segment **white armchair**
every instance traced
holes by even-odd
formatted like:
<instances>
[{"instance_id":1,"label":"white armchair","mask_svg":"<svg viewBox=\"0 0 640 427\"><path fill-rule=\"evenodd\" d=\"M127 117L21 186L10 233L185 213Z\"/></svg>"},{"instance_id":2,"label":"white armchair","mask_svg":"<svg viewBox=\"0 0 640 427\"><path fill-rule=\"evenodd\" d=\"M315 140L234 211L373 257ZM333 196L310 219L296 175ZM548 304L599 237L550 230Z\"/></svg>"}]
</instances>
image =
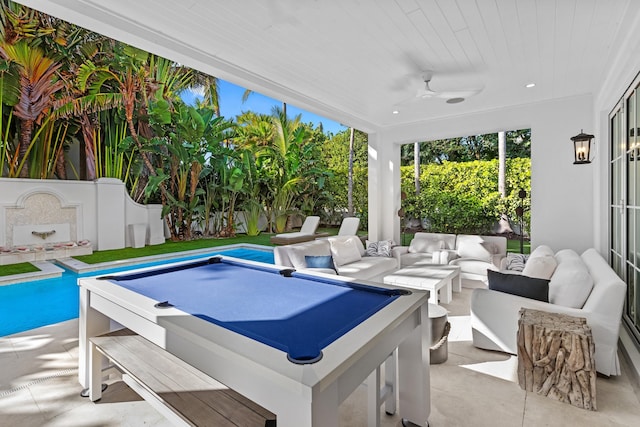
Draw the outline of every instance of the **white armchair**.
<instances>
[{"instance_id":1,"label":"white armchair","mask_svg":"<svg viewBox=\"0 0 640 427\"><path fill-rule=\"evenodd\" d=\"M620 367L617 352L617 346L623 306L626 293L626 285L615 273L595 249L588 249L581 256L593 280L593 287L586 301L581 308L576 308L539 301L488 289L473 289L471 301L471 323L474 346L485 349L501 351L517 355L517 333L520 308L528 308L587 318L587 324L591 327L595 346L595 354L596 370L605 375L620 375Z\"/></svg>"}]
</instances>

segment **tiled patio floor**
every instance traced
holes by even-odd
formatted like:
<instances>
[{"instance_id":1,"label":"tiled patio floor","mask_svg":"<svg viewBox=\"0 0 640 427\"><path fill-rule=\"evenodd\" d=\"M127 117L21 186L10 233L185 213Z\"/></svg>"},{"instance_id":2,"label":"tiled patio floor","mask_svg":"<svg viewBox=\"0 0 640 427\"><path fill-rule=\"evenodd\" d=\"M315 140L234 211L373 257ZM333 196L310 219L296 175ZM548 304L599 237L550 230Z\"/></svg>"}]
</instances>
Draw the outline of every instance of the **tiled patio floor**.
<instances>
[{"instance_id":1,"label":"tiled patio floor","mask_svg":"<svg viewBox=\"0 0 640 427\"><path fill-rule=\"evenodd\" d=\"M447 363L431 366L431 427L458 426L521 426L525 427L552 426L640 426L640 394L627 364L622 360L623 376L597 379L597 412L583 410L523 391L519 387L515 378L517 365L515 358L504 354L476 349L471 344L468 311L471 289L463 288L462 294L454 294L454 301L446 306L452 326ZM77 319L0 339L0 426L54 426L58 427L87 426L95 427L128 426L169 426L168 422L120 381L114 380L100 402L93 403L79 396L80 387L77 381ZM340 408L342 425L351 427L366 426L366 389L361 385ZM382 414L383 426L401 426L399 415L392 417Z\"/></svg>"}]
</instances>

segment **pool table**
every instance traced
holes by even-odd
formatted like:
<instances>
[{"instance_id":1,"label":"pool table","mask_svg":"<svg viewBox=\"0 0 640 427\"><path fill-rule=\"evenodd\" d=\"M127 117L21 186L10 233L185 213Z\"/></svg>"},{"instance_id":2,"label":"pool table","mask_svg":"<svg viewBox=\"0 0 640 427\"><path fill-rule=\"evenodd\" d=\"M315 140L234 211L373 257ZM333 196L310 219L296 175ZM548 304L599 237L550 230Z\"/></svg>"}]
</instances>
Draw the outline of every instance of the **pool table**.
<instances>
[{"instance_id":1,"label":"pool table","mask_svg":"<svg viewBox=\"0 0 640 427\"><path fill-rule=\"evenodd\" d=\"M429 394L429 338L427 293L378 284L357 282L337 276L306 274L268 264L218 256L211 258L137 270L115 275L80 279L79 381L84 388L89 386L88 339L122 325L132 330L276 414L279 426L338 426L338 406L362 382L375 377L376 370L397 348L399 412L402 417L418 425L426 425L430 409Z\"/></svg>"}]
</instances>

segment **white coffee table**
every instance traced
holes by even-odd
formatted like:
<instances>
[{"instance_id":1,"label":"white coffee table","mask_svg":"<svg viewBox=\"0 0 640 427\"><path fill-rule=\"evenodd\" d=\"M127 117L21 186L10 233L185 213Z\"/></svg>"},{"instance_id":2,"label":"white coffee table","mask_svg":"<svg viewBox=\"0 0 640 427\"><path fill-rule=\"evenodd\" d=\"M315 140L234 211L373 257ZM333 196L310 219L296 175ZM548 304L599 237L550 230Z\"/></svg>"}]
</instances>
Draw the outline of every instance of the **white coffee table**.
<instances>
[{"instance_id":1,"label":"white coffee table","mask_svg":"<svg viewBox=\"0 0 640 427\"><path fill-rule=\"evenodd\" d=\"M438 300L445 304L449 304L452 299L452 291L454 286L457 292L461 292L460 267L456 266L433 264L425 264L417 263L398 270L384 277L383 282L388 284L430 291L429 303L438 304Z\"/></svg>"},{"instance_id":2,"label":"white coffee table","mask_svg":"<svg viewBox=\"0 0 640 427\"><path fill-rule=\"evenodd\" d=\"M453 270L457 273L451 277L452 288L453 292L460 293L462 289L462 284L460 272L461 272L461 267L457 265L441 264L434 264L427 261L420 261L412 265L417 266L430 268L434 270L444 270L449 271ZM438 274L437 272L433 274Z\"/></svg>"}]
</instances>

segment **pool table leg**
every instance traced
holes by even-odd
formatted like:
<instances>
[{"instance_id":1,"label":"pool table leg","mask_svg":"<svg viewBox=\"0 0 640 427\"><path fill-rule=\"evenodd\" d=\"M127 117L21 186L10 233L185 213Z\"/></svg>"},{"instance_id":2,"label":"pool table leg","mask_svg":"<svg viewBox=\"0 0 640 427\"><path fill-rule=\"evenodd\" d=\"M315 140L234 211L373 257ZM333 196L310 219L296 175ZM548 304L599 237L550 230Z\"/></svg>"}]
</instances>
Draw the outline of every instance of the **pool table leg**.
<instances>
[{"instance_id":1,"label":"pool table leg","mask_svg":"<svg viewBox=\"0 0 640 427\"><path fill-rule=\"evenodd\" d=\"M385 363L385 387L389 392L385 400L385 411L388 415L392 415L396 413L398 396L397 377L397 349L395 349L391 355L387 359Z\"/></svg>"},{"instance_id":2,"label":"pool table leg","mask_svg":"<svg viewBox=\"0 0 640 427\"><path fill-rule=\"evenodd\" d=\"M90 291L83 287L79 288L79 334L78 375L80 384L84 389L88 388L90 383L89 378L91 374L89 361L91 356L89 338L96 336L109 331L109 318L91 307L90 302L91 295Z\"/></svg>"},{"instance_id":3,"label":"pool table leg","mask_svg":"<svg viewBox=\"0 0 640 427\"><path fill-rule=\"evenodd\" d=\"M98 350L94 343L90 341L89 344L89 369L90 373L89 390L89 397L91 401L95 401L101 399L102 387L102 354Z\"/></svg>"},{"instance_id":4,"label":"pool table leg","mask_svg":"<svg viewBox=\"0 0 640 427\"><path fill-rule=\"evenodd\" d=\"M429 367L430 327L428 315L428 304L423 304L419 311L420 323L404 341L398 346L398 377L399 399L399 410L401 417L419 426L427 426L430 412L430 378Z\"/></svg>"}]
</instances>

